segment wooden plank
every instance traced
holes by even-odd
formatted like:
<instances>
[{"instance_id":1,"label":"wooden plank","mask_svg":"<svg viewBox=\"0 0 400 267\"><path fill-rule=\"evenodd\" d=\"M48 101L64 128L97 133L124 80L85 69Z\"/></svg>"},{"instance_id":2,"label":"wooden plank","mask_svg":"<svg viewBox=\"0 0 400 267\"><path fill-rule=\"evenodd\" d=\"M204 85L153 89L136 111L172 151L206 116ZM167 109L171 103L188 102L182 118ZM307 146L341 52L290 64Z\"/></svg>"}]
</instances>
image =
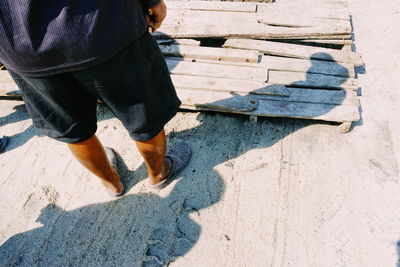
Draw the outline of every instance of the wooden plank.
<instances>
[{"instance_id":1,"label":"wooden plank","mask_svg":"<svg viewBox=\"0 0 400 267\"><path fill-rule=\"evenodd\" d=\"M237 12L241 12L256 13L257 3L241 2L230 2L208 1L165 1L166 5L169 10L191 10L214 11L224 11Z\"/></svg>"},{"instance_id":2,"label":"wooden plank","mask_svg":"<svg viewBox=\"0 0 400 267\"><path fill-rule=\"evenodd\" d=\"M259 52L255 50L248 50L228 49L224 48L204 47L191 46L179 45L159 45L162 52L165 56L184 57L198 58L218 60L223 61L236 61L243 62L258 63Z\"/></svg>"},{"instance_id":3,"label":"wooden plank","mask_svg":"<svg viewBox=\"0 0 400 267\"><path fill-rule=\"evenodd\" d=\"M346 28L348 32L351 32L350 20L329 19L325 18L316 18L304 16L296 17L298 16L289 16L288 17L286 13L284 17L279 14L262 14L257 16L258 20L263 23L269 25L275 26L298 27L304 27L327 26L334 26L342 28Z\"/></svg>"},{"instance_id":4,"label":"wooden plank","mask_svg":"<svg viewBox=\"0 0 400 267\"><path fill-rule=\"evenodd\" d=\"M202 76L180 75L176 75L172 74L171 77L175 87L180 88L196 90L221 91L226 92L233 92L241 94L246 94L253 93L260 94L269 95L290 96L285 86L273 85L264 82L260 82L248 80L243 80L223 78L209 77Z\"/></svg>"},{"instance_id":5,"label":"wooden plank","mask_svg":"<svg viewBox=\"0 0 400 267\"><path fill-rule=\"evenodd\" d=\"M291 8L312 9L333 9L341 11L348 11L348 6L347 2L341 1L321 1L321 0L317 2L315 0L311 1L305 0L307 1L280 0L273 3L275 4L270 7L275 8Z\"/></svg>"},{"instance_id":6,"label":"wooden plank","mask_svg":"<svg viewBox=\"0 0 400 267\"><path fill-rule=\"evenodd\" d=\"M323 18L327 19L346 20L346 21L350 19L350 15L349 12L344 12L332 10L317 10L319 11L313 10L315 11L311 10L310 11L302 9L294 8L293 8L272 9L268 7L268 8L258 9L256 14L260 15L262 14L266 16L270 15L273 16L284 16L286 10L286 14L292 14L295 16L306 16L304 15L305 13L307 17L312 18Z\"/></svg>"},{"instance_id":7,"label":"wooden plank","mask_svg":"<svg viewBox=\"0 0 400 267\"><path fill-rule=\"evenodd\" d=\"M291 102L314 103L326 104L345 105L355 106L359 106L359 104L356 91L350 90L325 90L308 88L298 88L286 87L286 91L289 96L270 95L266 95L258 96L257 99L276 100ZM258 94L257 91L253 91L252 94Z\"/></svg>"},{"instance_id":8,"label":"wooden plank","mask_svg":"<svg viewBox=\"0 0 400 267\"><path fill-rule=\"evenodd\" d=\"M354 65L347 63L343 63L339 64L334 62L315 60L300 59L283 57L271 56L262 56L260 64L268 68L268 70L289 71L309 73L325 74L330 75L345 77L355 77Z\"/></svg>"},{"instance_id":9,"label":"wooden plank","mask_svg":"<svg viewBox=\"0 0 400 267\"><path fill-rule=\"evenodd\" d=\"M324 26L349 27L350 21L348 16L346 20L340 19L317 18L302 14L298 16L292 16L288 17L287 12L276 12L255 14L249 13L228 12L212 11L181 10L171 10L163 23L164 24L184 23L187 24L211 24L215 25L217 24L234 23L238 21L242 24L263 22L273 24L287 26Z\"/></svg>"},{"instance_id":10,"label":"wooden plank","mask_svg":"<svg viewBox=\"0 0 400 267\"><path fill-rule=\"evenodd\" d=\"M353 64L357 66L361 66L363 64L362 59L360 54L356 52L348 52L332 49L316 47L294 44L285 43L268 41L250 40L242 39L228 39L222 47L230 48L247 49L255 50L258 49L259 51L268 55L284 56L288 57L332 61L347 63Z\"/></svg>"},{"instance_id":11,"label":"wooden plank","mask_svg":"<svg viewBox=\"0 0 400 267\"><path fill-rule=\"evenodd\" d=\"M351 35L347 34L342 34L344 35L337 34L339 35L328 35L318 36L318 39L324 40L351 40ZM304 39L305 40L310 39L314 39L316 38L306 36ZM298 40L302 40L302 38L297 38Z\"/></svg>"},{"instance_id":12,"label":"wooden plank","mask_svg":"<svg viewBox=\"0 0 400 267\"><path fill-rule=\"evenodd\" d=\"M237 61L224 61L205 59L201 58L187 57L183 58L177 57L171 57L167 56L166 59L171 60L185 61L192 62L206 63L223 65L238 66L250 67L257 68L261 68L265 70L267 70L266 66L260 63L239 62Z\"/></svg>"},{"instance_id":13,"label":"wooden plank","mask_svg":"<svg viewBox=\"0 0 400 267\"><path fill-rule=\"evenodd\" d=\"M311 27L301 28L277 27L265 25L261 23L253 24L244 24L237 22L232 23L210 24L172 24L163 24L158 31L154 32L153 36L158 39L173 38L240 38L275 39L320 39L324 37L331 38L338 35L342 38L351 38L350 32L348 30L335 27Z\"/></svg>"},{"instance_id":14,"label":"wooden plank","mask_svg":"<svg viewBox=\"0 0 400 267\"><path fill-rule=\"evenodd\" d=\"M205 94L204 92L200 91L191 92L186 90L178 90L177 93L178 97L181 99L182 103L181 107L196 107L196 109L203 108L210 110L223 112L236 113L250 112L255 110L257 107L257 102L249 98L227 93L219 92L208 92Z\"/></svg>"},{"instance_id":15,"label":"wooden plank","mask_svg":"<svg viewBox=\"0 0 400 267\"><path fill-rule=\"evenodd\" d=\"M183 60L193 62L229 65L259 68L266 70L271 70L292 71L296 72L324 74L337 76L344 77L355 77L355 72L353 64L331 62L327 61L313 60L290 58L285 57L267 56L262 56L259 63L236 62L230 61L225 61L211 60L199 58L189 57L183 58L167 57L167 59L174 60Z\"/></svg>"},{"instance_id":16,"label":"wooden plank","mask_svg":"<svg viewBox=\"0 0 400 267\"><path fill-rule=\"evenodd\" d=\"M243 24L256 24L260 22L268 25L298 27L335 27L345 29L347 33L351 31L349 16L347 20L322 18L316 18L302 15L300 16L288 16L287 12L283 13L276 12L255 14L255 13L222 12L216 11L202 11L184 10L186 11L178 10L172 10L164 22L164 24L193 24L197 25L202 24L219 24L234 23L235 21L239 21Z\"/></svg>"},{"instance_id":17,"label":"wooden plank","mask_svg":"<svg viewBox=\"0 0 400 267\"><path fill-rule=\"evenodd\" d=\"M255 94L259 95L256 99L282 100L292 102L317 103L333 104L352 105L358 105L358 101L356 92L352 90L326 90L307 88L295 88L269 84L267 83L254 82L242 80L237 80L221 78L214 78L197 76L179 75L171 75L174 84L177 89L185 89L205 91L234 93L240 95Z\"/></svg>"},{"instance_id":18,"label":"wooden plank","mask_svg":"<svg viewBox=\"0 0 400 267\"><path fill-rule=\"evenodd\" d=\"M249 13L231 12L208 11L176 10L172 10L165 20L159 30L154 33L154 36L158 38L191 38L200 37L227 37L232 36L239 37L239 36L270 39L289 38L317 38L323 36L329 37L339 35L346 38L350 38L351 28L349 25L349 19L345 22L341 22L337 20L323 20L329 22L324 24L319 23L310 27L298 29L293 29L289 27L279 27L266 25L259 22L260 19L254 14ZM267 17L277 17L273 13ZM267 19L265 15L261 15L263 19ZM285 19L277 18L278 20L285 21ZM286 11L284 17L288 17Z\"/></svg>"},{"instance_id":19,"label":"wooden plank","mask_svg":"<svg viewBox=\"0 0 400 267\"><path fill-rule=\"evenodd\" d=\"M342 19L347 21L350 17L350 13L348 8L340 8L330 7L319 3L322 2L308 4L303 2L299 2L294 4L289 4L279 5L277 2L272 5L261 5L257 6L257 14L264 14L268 15L279 14L283 17L288 14L298 17L321 18Z\"/></svg>"},{"instance_id":20,"label":"wooden plank","mask_svg":"<svg viewBox=\"0 0 400 267\"><path fill-rule=\"evenodd\" d=\"M265 82L267 79L267 70L258 68L239 66L224 65L204 63L181 61L167 59L166 61L171 74L191 75L196 76L202 76L215 77L236 79L243 80L248 80Z\"/></svg>"},{"instance_id":21,"label":"wooden plank","mask_svg":"<svg viewBox=\"0 0 400 267\"><path fill-rule=\"evenodd\" d=\"M359 88L358 83L356 79L334 76L321 74L305 73L296 72L280 71L268 71L268 83L275 84L298 87L324 88L329 89L345 89L356 90Z\"/></svg>"},{"instance_id":22,"label":"wooden plank","mask_svg":"<svg viewBox=\"0 0 400 267\"><path fill-rule=\"evenodd\" d=\"M314 119L319 120L340 122L349 121L358 121L360 118L358 107L354 106L338 105L318 104L312 103L290 102L266 100L260 100L258 103L258 108L254 111L249 113L249 115L265 116L274 117L283 117L307 119Z\"/></svg>"},{"instance_id":23,"label":"wooden plank","mask_svg":"<svg viewBox=\"0 0 400 267\"><path fill-rule=\"evenodd\" d=\"M229 12L213 11L209 11L187 10L170 10L168 15L172 18L180 17L180 24L194 24L198 25L199 24L217 24L221 23L223 24L230 23L234 23L235 21L239 21L244 24L245 23L249 23L254 24L258 23L258 16L254 13ZM168 24L172 20L166 19L163 23Z\"/></svg>"},{"instance_id":24,"label":"wooden plank","mask_svg":"<svg viewBox=\"0 0 400 267\"><path fill-rule=\"evenodd\" d=\"M254 95L240 96L231 94L224 92L214 92L191 90L182 89L177 91L178 95L182 102L182 107L197 110L212 110L222 112L251 115L273 117L286 117L295 118L314 119L339 122L346 121L357 121L360 117L357 106L347 105L335 105L314 103L292 102L288 101L261 99Z\"/></svg>"}]
</instances>

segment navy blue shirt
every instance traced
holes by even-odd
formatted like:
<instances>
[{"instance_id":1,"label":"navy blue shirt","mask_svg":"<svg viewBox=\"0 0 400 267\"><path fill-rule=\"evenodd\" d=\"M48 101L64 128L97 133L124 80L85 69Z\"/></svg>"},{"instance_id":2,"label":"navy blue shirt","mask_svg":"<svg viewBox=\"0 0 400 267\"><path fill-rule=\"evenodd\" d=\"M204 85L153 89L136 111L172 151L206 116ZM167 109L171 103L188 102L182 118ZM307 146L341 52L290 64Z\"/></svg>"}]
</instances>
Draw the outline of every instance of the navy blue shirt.
<instances>
[{"instance_id":1,"label":"navy blue shirt","mask_svg":"<svg viewBox=\"0 0 400 267\"><path fill-rule=\"evenodd\" d=\"M0 61L8 68L20 74L31 77L43 76L87 68L108 60L128 44L143 34L147 29L141 0L0 0ZM148 8L158 4L160 0L143 0L144 6Z\"/></svg>"}]
</instances>

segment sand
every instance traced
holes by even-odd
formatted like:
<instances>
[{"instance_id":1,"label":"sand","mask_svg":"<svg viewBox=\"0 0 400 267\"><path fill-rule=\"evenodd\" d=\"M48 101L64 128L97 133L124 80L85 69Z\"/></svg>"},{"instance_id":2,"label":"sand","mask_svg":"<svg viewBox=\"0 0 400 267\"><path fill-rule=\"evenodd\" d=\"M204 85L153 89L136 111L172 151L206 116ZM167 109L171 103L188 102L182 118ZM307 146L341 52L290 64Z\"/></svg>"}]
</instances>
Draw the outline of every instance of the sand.
<instances>
[{"instance_id":1,"label":"sand","mask_svg":"<svg viewBox=\"0 0 400 267\"><path fill-rule=\"evenodd\" d=\"M400 7L395 0L371 1L349 0L355 32L355 47L364 57L365 67L359 69L362 120L348 134L339 134L337 125L312 121L276 118L259 119L257 123L250 122L247 117L216 114L180 112L166 127L170 146L183 139L193 146L193 159L180 178L163 191L153 191L146 186L146 172L143 161L122 125L106 107L99 106L98 135L105 145L112 147L118 152L123 175L128 179L128 194L118 199L110 197L96 178L81 167L65 146L42 135L32 126L22 102L0 100L0 135L9 135L11 139L7 150L0 155L0 266L206 266L372 266L400 266L400 198L399 175L400 149L399 91L400 43Z\"/></svg>"}]
</instances>

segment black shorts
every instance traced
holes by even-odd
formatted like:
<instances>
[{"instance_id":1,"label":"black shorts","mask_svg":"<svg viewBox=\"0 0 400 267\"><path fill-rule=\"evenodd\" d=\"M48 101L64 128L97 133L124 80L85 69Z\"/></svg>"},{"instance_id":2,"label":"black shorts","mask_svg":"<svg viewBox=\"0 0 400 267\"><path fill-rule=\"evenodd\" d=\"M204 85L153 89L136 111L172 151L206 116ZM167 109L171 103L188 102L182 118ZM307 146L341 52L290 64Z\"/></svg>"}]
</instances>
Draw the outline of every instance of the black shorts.
<instances>
[{"instance_id":1,"label":"black shorts","mask_svg":"<svg viewBox=\"0 0 400 267\"><path fill-rule=\"evenodd\" d=\"M32 118L34 125L46 135L54 139L68 143L74 143L83 141L94 135L97 129L96 100L101 99L107 104L129 132L132 139L139 141L146 141L154 137L163 129L165 125L176 113L181 103L177 96L164 58L154 38L147 32L142 36L133 42L110 60L91 68L60 74L43 77L26 77L10 71L11 75L21 91L28 111Z\"/></svg>"}]
</instances>

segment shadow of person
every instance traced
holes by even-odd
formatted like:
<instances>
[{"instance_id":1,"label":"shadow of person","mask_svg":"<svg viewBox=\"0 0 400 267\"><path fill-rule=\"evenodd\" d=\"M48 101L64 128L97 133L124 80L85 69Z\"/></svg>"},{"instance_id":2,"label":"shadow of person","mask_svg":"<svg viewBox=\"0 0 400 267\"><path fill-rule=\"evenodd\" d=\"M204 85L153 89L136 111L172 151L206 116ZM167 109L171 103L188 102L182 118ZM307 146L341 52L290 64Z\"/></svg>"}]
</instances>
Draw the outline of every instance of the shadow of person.
<instances>
[{"instance_id":1,"label":"shadow of person","mask_svg":"<svg viewBox=\"0 0 400 267\"><path fill-rule=\"evenodd\" d=\"M194 189L190 178L180 179L170 193L165 198L150 192L133 195L126 195L114 201L86 206L70 211L64 210L53 204L49 204L42 209L37 219L43 225L35 229L15 235L9 239L0 246L0 266L165 266L170 262L187 253L197 241L201 232L200 225L190 217L190 213L200 217L201 211L219 201L224 191L224 183L216 175L212 188L208 188L210 194L204 194Z\"/></svg>"},{"instance_id":2,"label":"shadow of person","mask_svg":"<svg viewBox=\"0 0 400 267\"><path fill-rule=\"evenodd\" d=\"M271 146L291 133L309 125L315 124L317 120L338 108L347 101L347 90L341 87L348 79L349 74L347 69L334 61L330 55L324 54L325 59L330 60L338 76L322 75L314 76L320 73L319 64L312 64L305 75L305 81L295 81L287 85L287 89L282 90L282 86L277 86L281 91L277 91L276 85L268 85L253 91L249 94L243 95L231 93L233 97L198 105L199 110L212 110L226 112L233 109L240 110L246 115L263 114L274 117L294 117L290 119L286 118L281 119L271 118L260 119L260 123L249 122L245 116L237 116L226 119L230 123L221 123L217 125L210 117L215 115L201 113L197 118L202 124L194 128L175 133L176 137L183 139L188 138L203 139L205 144L216 149L223 147L228 151L221 151L221 155L217 155L215 163L219 164L229 159L235 158L254 148L263 148ZM223 145L211 139L220 140L220 136L230 135L232 138L224 138L225 143ZM316 120L297 120L296 118L313 118ZM320 88L322 83L325 89ZM316 77L320 79L326 80L316 80Z\"/></svg>"},{"instance_id":3,"label":"shadow of person","mask_svg":"<svg viewBox=\"0 0 400 267\"><path fill-rule=\"evenodd\" d=\"M194 153L192 161L183 173L186 177L178 182L167 197L161 197L152 193L142 193L134 195L127 195L115 201L87 206L71 211L66 211L54 205L50 205L43 209L38 219L44 226L16 235L6 241L0 248L0 265L40 265L44 266L53 265L57 266L74 265L96 266L111 265L134 266L164 266L190 251L199 238L202 229L195 220L196 216L201 216L201 211L220 201L226 187L221 175L214 169L221 163L230 168L235 167L231 160L235 159L253 149L269 147L293 132L315 122L287 119L264 119L258 124L250 122L244 117L240 117L202 113L197 117L201 124L193 128L171 133L168 137L171 145L178 139L187 140L193 147ZM321 105L324 107L312 110L316 116L324 114L335 108L338 105ZM128 189L146 176L143 163L139 170L142 175L134 181L129 181ZM254 101L253 94L242 96L233 95L232 99L239 97L243 100ZM233 100L229 99L213 102L213 106L220 106ZM129 180L134 174L123 165L124 171ZM342 92L342 99L337 99L340 103L346 97L346 92ZM284 103L290 109L290 100ZM301 88L299 84L294 83L291 85ZM261 163L257 168L264 168ZM275 101L279 106L280 101Z\"/></svg>"},{"instance_id":4,"label":"shadow of person","mask_svg":"<svg viewBox=\"0 0 400 267\"><path fill-rule=\"evenodd\" d=\"M45 135L40 132L37 128L30 124L31 125L21 132L9 136L9 142L5 149L2 153L5 153L12 150L17 148L23 145L30 140L34 136L44 137ZM26 108L24 104L13 107L14 111L6 116L0 117L0 128L9 124L16 123L26 120L31 119ZM115 117L113 113L106 107L99 104L97 108L98 121L102 121L110 119Z\"/></svg>"},{"instance_id":5,"label":"shadow of person","mask_svg":"<svg viewBox=\"0 0 400 267\"><path fill-rule=\"evenodd\" d=\"M44 136L32 125L31 125L25 129L25 130L14 135L9 136L9 140L8 144L3 152L10 151L18 147L24 145L28 141L34 136ZM18 105L14 107L13 106L14 112L0 118L0 128L8 124L20 122L26 120L30 118L24 105Z\"/></svg>"}]
</instances>

